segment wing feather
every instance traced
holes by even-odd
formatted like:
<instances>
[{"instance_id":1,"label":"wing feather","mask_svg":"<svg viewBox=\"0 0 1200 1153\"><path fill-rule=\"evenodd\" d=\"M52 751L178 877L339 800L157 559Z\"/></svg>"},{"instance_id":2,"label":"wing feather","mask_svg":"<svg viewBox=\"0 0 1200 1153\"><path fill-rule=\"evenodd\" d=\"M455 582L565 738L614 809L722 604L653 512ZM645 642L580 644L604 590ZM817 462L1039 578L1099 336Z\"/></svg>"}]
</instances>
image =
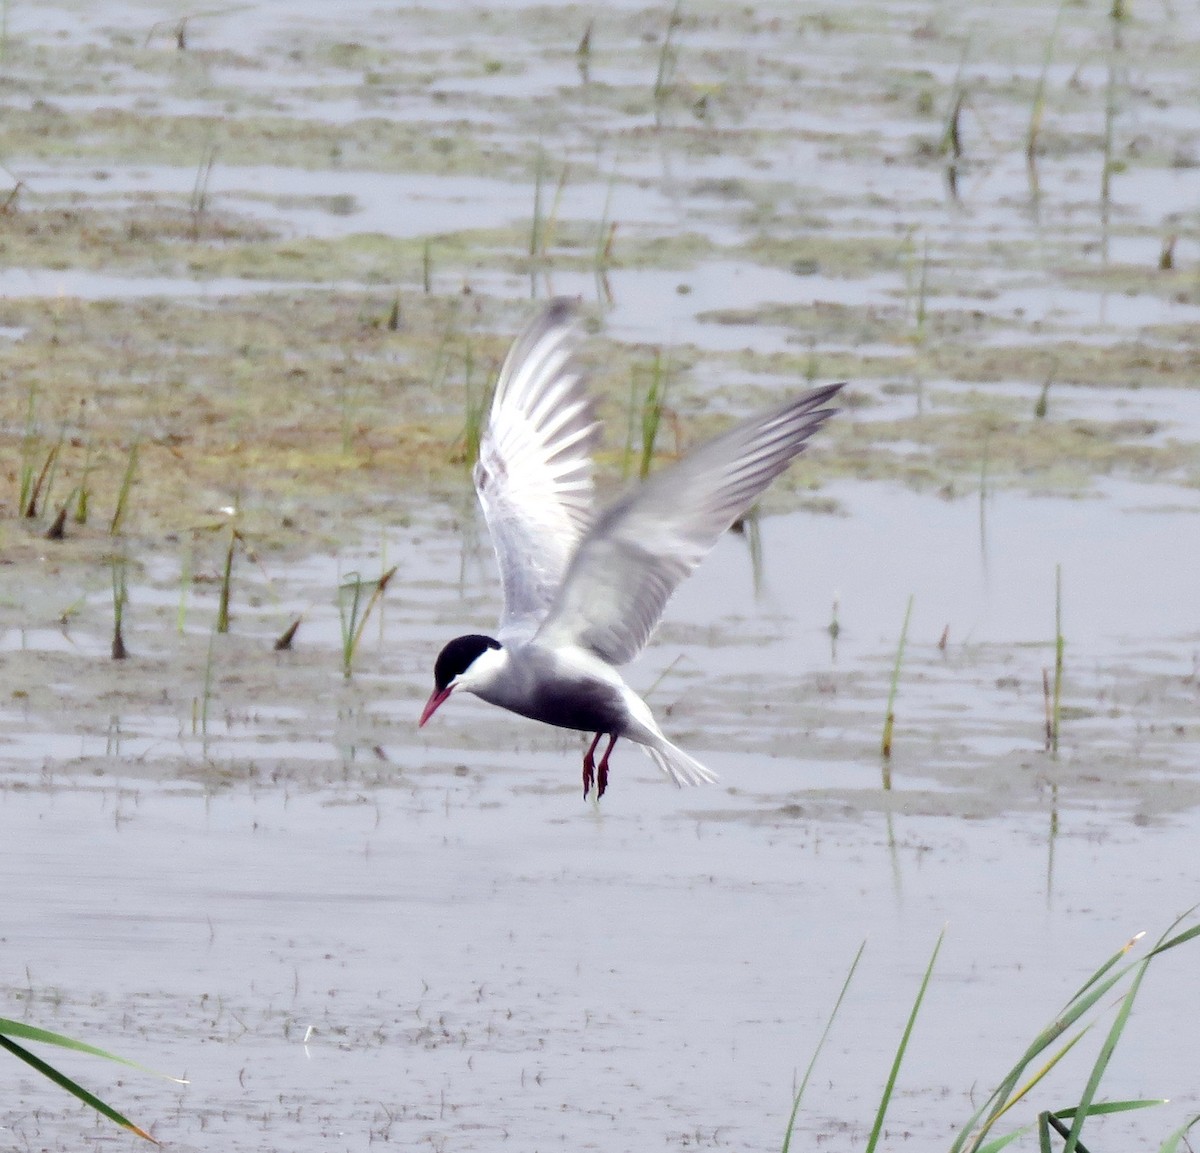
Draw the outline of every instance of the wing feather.
<instances>
[{"instance_id":1,"label":"wing feather","mask_svg":"<svg viewBox=\"0 0 1200 1153\"><path fill-rule=\"evenodd\" d=\"M837 384L811 391L737 425L631 491L600 514L580 542L554 602L537 635L548 644L580 644L616 666L631 660L648 641L673 591L713 547L719 538L804 448L809 438L838 410L825 407L843 385Z\"/></svg>"},{"instance_id":2,"label":"wing feather","mask_svg":"<svg viewBox=\"0 0 1200 1153\"><path fill-rule=\"evenodd\" d=\"M575 355L582 336L574 305L559 298L528 324L511 346L498 377L473 477L496 553L504 595L500 631L533 630L549 609L574 552L594 517L591 453L599 430Z\"/></svg>"}]
</instances>

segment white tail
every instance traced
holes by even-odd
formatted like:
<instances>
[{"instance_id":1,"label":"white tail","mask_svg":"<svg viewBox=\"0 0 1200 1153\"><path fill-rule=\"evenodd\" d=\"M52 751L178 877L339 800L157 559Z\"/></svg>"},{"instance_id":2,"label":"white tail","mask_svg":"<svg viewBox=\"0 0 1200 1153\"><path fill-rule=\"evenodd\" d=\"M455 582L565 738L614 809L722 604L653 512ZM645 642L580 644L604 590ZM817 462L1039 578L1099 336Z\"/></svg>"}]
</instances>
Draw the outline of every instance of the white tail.
<instances>
[{"instance_id":1,"label":"white tail","mask_svg":"<svg viewBox=\"0 0 1200 1153\"><path fill-rule=\"evenodd\" d=\"M655 744L642 744L642 748L662 772L670 778L677 786L713 783L718 780L717 774L708 769L684 751L660 736Z\"/></svg>"}]
</instances>

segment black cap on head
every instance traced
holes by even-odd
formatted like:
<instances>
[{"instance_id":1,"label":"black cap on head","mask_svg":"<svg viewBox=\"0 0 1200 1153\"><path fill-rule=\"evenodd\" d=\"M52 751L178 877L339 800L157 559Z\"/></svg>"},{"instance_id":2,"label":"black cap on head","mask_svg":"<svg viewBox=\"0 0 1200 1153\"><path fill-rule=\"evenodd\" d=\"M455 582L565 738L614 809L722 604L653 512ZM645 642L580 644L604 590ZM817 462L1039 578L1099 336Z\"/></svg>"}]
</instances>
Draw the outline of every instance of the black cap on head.
<instances>
[{"instance_id":1,"label":"black cap on head","mask_svg":"<svg viewBox=\"0 0 1200 1153\"><path fill-rule=\"evenodd\" d=\"M476 634L457 637L445 645L435 663L435 685L437 690L443 690L459 675L472 665L480 654L489 649L501 649L499 642L490 637Z\"/></svg>"}]
</instances>

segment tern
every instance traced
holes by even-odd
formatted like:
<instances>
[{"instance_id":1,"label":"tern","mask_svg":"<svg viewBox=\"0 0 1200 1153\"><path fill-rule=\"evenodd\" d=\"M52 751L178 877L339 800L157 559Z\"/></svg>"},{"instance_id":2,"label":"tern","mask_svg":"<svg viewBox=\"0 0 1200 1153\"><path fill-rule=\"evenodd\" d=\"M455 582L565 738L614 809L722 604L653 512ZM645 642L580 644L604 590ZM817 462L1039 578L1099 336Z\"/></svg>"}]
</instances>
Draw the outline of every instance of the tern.
<instances>
[{"instance_id":1,"label":"tern","mask_svg":"<svg viewBox=\"0 0 1200 1153\"><path fill-rule=\"evenodd\" d=\"M594 735L584 755L582 778L585 800L595 783L597 800L607 789L611 751L622 736L640 745L661 771L677 785L716 781L716 775L666 738L643 699L626 684L617 670L645 647L673 591L837 410L826 406L843 385L836 384L803 393L736 425L648 479L602 510L594 508L591 454L600 431L576 355L582 336L574 305L557 298L526 326L509 349L499 373L473 479L497 556L504 604L495 636L469 633L448 642L435 661L433 690L419 719L422 727L454 692L463 691L529 719ZM604 737L608 741L597 766L594 754Z\"/></svg>"}]
</instances>

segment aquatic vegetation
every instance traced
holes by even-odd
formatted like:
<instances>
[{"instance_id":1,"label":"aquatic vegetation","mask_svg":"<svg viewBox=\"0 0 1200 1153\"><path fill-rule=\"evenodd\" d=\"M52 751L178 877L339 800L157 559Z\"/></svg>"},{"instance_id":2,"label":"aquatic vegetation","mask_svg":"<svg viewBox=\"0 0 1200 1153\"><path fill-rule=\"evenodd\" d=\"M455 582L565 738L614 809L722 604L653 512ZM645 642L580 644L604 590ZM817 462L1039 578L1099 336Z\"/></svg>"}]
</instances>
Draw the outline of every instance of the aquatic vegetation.
<instances>
[{"instance_id":1,"label":"aquatic vegetation","mask_svg":"<svg viewBox=\"0 0 1200 1153\"><path fill-rule=\"evenodd\" d=\"M230 625L230 604L233 564L234 552L241 538L231 520L228 530L228 537L219 589L218 608L215 631L221 634L228 633Z\"/></svg>"},{"instance_id":2,"label":"aquatic vegetation","mask_svg":"<svg viewBox=\"0 0 1200 1153\"><path fill-rule=\"evenodd\" d=\"M892 742L895 719L894 709L903 658L914 599L914 595L910 594L908 600L901 630L889 688L881 746L881 754L884 760L884 789L890 788L891 784L890 772L887 763L892 754Z\"/></svg>"},{"instance_id":3,"label":"aquatic vegetation","mask_svg":"<svg viewBox=\"0 0 1200 1153\"><path fill-rule=\"evenodd\" d=\"M111 570L113 625L111 647L111 655L114 660L125 660L128 655L124 637L124 619L125 609L128 603L127 570L127 559L122 552L111 559Z\"/></svg>"},{"instance_id":4,"label":"aquatic vegetation","mask_svg":"<svg viewBox=\"0 0 1200 1153\"><path fill-rule=\"evenodd\" d=\"M358 572L350 573L338 588L338 606L342 640L342 669L344 678L349 679L352 675L354 658L371 612L381 600L397 570L397 566L391 566L375 581L366 583ZM371 590L364 603L364 595L368 586Z\"/></svg>"},{"instance_id":5,"label":"aquatic vegetation","mask_svg":"<svg viewBox=\"0 0 1200 1153\"><path fill-rule=\"evenodd\" d=\"M1053 1129L1065 1139L1064 1153L1083 1147L1079 1140L1087 1119L1165 1104L1160 1098L1101 1102L1095 1098L1112 1056L1124 1034L1148 968L1154 959L1200 936L1200 925L1179 931L1194 909L1175 920L1141 959L1120 964L1145 936L1139 933L1099 966L1027 1047L996 1088L959 1129L948 1153L997 1153L1036 1126L1042 1149L1049 1149L1048 1130ZM1116 1011L1076 1104L1064 1108L1039 1110L1034 1121L999 1137L988 1138L1002 1118L1032 1095L1061 1061L1099 1022L1108 1007L1105 997L1124 986ZM904 1060L945 936L942 930L925 969L883 1089L865 1150L869 1153L876 1149ZM866 941L858 949L796 1093L785 1128L781 1153L788 1153L802 1100L818 1059L841 1008L866 947ZM1200 1121L1198 1113L1169 1135L1160 1149L1174 1150L1185 1133Z\"/></svg>"},{"instance_id":6,"label":"aquatic vegetation","mask_svg":"<svg viewBox=\"0 0 1200 1153\"><path fill-rule=\"evenodd\" d=\"M122 529L128 510L130 496L137 472L140 441L135 439L130 446L125 469L121 481L113 514L108 529L110 536L116 536Z\"/></svg>"},{"instance_id":7,"label":"aquatic vegetation","mask_svg":"<svg viewBox=\"0 0 1200 1153\"><path fill-rule=\"evenodd\" d=\"M1047 717L1047 733L1048 749L1057 756L1058 750L1062 708L1062 691L1063 685L1065 642L1062 626L1062 567L1060 562L1055 569L1055 622L1053 690L1048 702Z\"/></svg>"},{"instance_id":8,"label":"aquatic vegetation","mask_svg":"<svg viewBox=\"0 0 1200 1153\"><path fill-rule=\"evenodd\" d=\"M1056 13L1053 26L1045 44L1041 68L1033 94L1025 143L1025 154L1031 182L1036 187L1037 178L1036 171L1040 138L1045 110L1046 86L1066 6L1066 0L1060 0Z\"/></svg>"},{"instance_id":9,"label":"aquatic vegetation","mask_svg":"<svg viewBox=\"0 0 1200 1153\"><path fill-rule=\"evenodd\" d=\"M631 376L630 390L626 414L626 438L622 460L622 476L627 478L631 472L636 452L638 462L637 475L644 480L650 473L665 407L668 379L668 375L661 349L656 349L648 374L635 368ZM642 375L648 376L644 392L638 388L638 378Z\"/></svg>"},{"instance_id":10,"label":"aquatic vegetation","mask_svg":"<svg viewBox=\"0 0 1200 1153\"><path fill-rule=\"evenodd\" d=\"M305 856L333 845L347 879L387 908L407 897L381 841L446 854L559 836L557 779L540 769L544 748L483 725L444 743L407 744L425 619L461 609L490 618L489 556L469 540L470 512L454 499L474 455L502 339L545 292L594 297L605 350L588 365L612 439L597 468L604 490L805 381L851 379L845 414L728 547L737 590L714 627L669 621L657 701L724 759L722 790L665 821L642 809L636 844L619 810L606 817L605 842L520 899L593 898L604 921L615 875L652 955L662 912L643 880L671 853L671 895L692 891L712 917L713 951L671 973L678 991L736 970L737 908L761 925L804 909L806 941L751 957L755 988L791 990L802 952L809 984L828 977L830 923L805 889L842 892L830 862L845 848L863 885L916 913L907 863L950 888L960 866L937 863L965 837L973 850L1013 816L1004 881L978 894L981 906L1024 897L1023 925L1074 934L1131 895L1154 902L1158 881L1137 871L1196 810L1194 658L1189 624L1146 631L1097 652L1090 577L1067 527L1073 662L1065 668L1065 591L1058 571L1053 643L1041 595L1000 640L927 592L915 561L895 577L885 548L864 561L937 612L942 645L903 646L904 701L899 701L893 610L834 570L839 548L789 555L777 512L864 524L866 506L914 497L925 512L961 514L962 532L929 552L928 581L948 559L1012 575L988 544L1047 510L1111 508L1115 536L1189 537L1197 484L1195 232L1178 192L1195 166L1193 13L1047 2L1015 22L995 8L697 8L676 0L641 10L480 8L470 39L451 5L358 10L245 38L241 16L214 10L146 29L73 13L71 35L0 28L5 77L24 92L6 115L0 424L9 462L4 521L8 834L43 848L42 790L66 817L78 790L98 841L107 816L124 855L147 842L155 816L264 865L296 849L278 889L293 916L315 905L302 883ZM704 1133L629 1132L682 1111L699 1080L636 1086L636 1070L707 1039L667 998L646 1014L639 955L598 1015L515 918L513 945L536 980L517 987L457 952L438 981L387 954L389 998L367 1003L387 941L330 915L317 935L346 962L337 1010L309 999L323 962L298 935L291 1006L214 983L199 1017L182 981L104 1011L139 1031L156 1011L211 1070L247 1030L264 1050L334 1039L346 1048L409 1044L429 1069L400 1104L364 1062L360 1091L287 1103L286 1059L248 1068L245 1100L193 1090L169 1122L183 1142L242 1149L262 1127L280 1147L304 1144L318 1115L380 1140L454 1145L456 1128L548 1145L549 1136L521 1132L552 1112L513 1093L438 1101L437 1060L460 1047L481 1075L502 1037L506 1078L541 1088L539 1058L628 1045L628 1070L582 1069L587 1104L646 1093L621 1119L580 1111L572 1140L600 1117L608 1144L764 1145L772 1128L737 1089L696 1088ZM382 522L405 596L389 614L388 677L353 677L329 707L329 669L352 670L379 585L342 576L338 556L367 573ZM916 1102L930 1131L979 1105L929 1077L918 1046L942 969L930 984L884 1122ZM1098 1098L1040 1112L1043 1080L993 1123L978 1149L996 1148L1028 1107L1031 1145L1100 1120ZM998 970L1064 954L999 949L983 927L955 961L965 996L991 994ZM237 526L290 574L285 605L222 520L232 475L248 506ZM812 857L786 908L764 902L778 846ZM880 791L878 705L888 696L897 760L920 771ZM103 1002L113 971L87 957L66 1000ZM689 858L693 834L727 850L749 887ZM164 933L163 962L204 955L204 925ZM787 1129L794 1151L821 1080L809 1065ZM736 677L704 679L689 656L693 645L727 653ZM25 1143L70 1146L79 1111L72 1109ZM283 952L274 928L246 938L248 966ZM1045 875L1018 889L1029 839L1044 838ZM892 981L899 1028L924 956ZM1081 848L1096 854L1096 896L1071 885ZM889 1061L893 1043L866 1029L852 1043ZM1066 1033L1023 1070L1009 1101L1065 1041ZM751 1030L734 994L712 1018ZM564 902L550 931L587 938ZM893 908L862 898L874 939ZM549 1077L568 1125L577 1088ZM139 656L113 673L109 634ZM222 805L255 829L227 839ZM121 895L79 882L94 910ZM877 1097L856 1114L864 1144Z\"/></svg>"},{"instance_id":11,"label":"aquatic vegetation","mask_svg":"<svg viewBox=\"0 0 1200 1153\"><path fill-rule=\"evenodd\" d=\"M676 41L676 33L682 25L681 9L683 0L675 0L669 15L662 39L658 56L658 65L653 88L653 95L656 102L662 102L671 91L678 62L678 47Z\"/></svg>"},{"instance_id":12,"label":"aquatic vegetation","mask_svg":"<svg viewBox=\"0 0 1200 1153\"><path fill-rule=\"evenodd\" d=\"M143 1139L158 1144L151 1135L103 1100L36 1055L18 1041L49 1045L94 1056L158 1076L142 1065L74 1038L22 1022L0 1018L0 1047L107 1119ZM187 1083L174 1078L166 1078L181 1084Z\"/></svg>"}]
</instances>

